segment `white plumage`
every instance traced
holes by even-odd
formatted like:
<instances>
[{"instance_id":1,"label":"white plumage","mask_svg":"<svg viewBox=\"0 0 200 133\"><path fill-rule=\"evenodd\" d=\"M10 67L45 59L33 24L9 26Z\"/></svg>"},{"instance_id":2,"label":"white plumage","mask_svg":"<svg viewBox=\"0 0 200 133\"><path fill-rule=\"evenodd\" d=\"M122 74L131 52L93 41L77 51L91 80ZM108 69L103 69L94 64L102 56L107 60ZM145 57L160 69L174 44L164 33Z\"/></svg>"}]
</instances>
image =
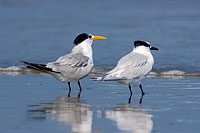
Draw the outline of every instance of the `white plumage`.
<instances>
[{"instance_id":1,"label":"white plumage","mask_svg":"<svg viewBox=\"0 0 200 133\"><path fill-rule=\"evenodd\" d=\"M69 89L71 92L71 89L70 82L74 81L78 81L78 84L81 92L81 86L79 80L87 76L91 71L94 65L93 61L93 57L92 48L91 46L93 42L93 40L97 40L106 39L105 37L98 36L94 36L91 34L86 33L82 33L75 38L74 43L76 45L72 50L71 52L65 55L58 58L55 62L51 62L46 64L38 64L27 62L23 62L29 66L26 67L34 69L41 71L44 71L50 74L51 74L57 79L63 82L68 82Z\"/></svg>"},{"instance_id":2,"label":"white plumage","mask_svg":"<svg viewBox=\"0 0 200 133\"><path fill-rule=\"evenodd\" d=\"M140 84L140 88L142 92L142 95L144 95L144 93L142 89L142 86L140 82L145 76L149 74L152 69L152 67L154 63L154 59L150 51L151 50L160 50L158 49L149 45L151 44L145 41L135 41L134 46L135 46L132 52L131 52L120 59L117 64L112 70L108 72L102 77L98 77L97 80L106 81L117 81L121 83L125 83L129 84L129 88L132 95L132 92L130 84L132 82L139 82Z\"/></svg>"}]
</instances>

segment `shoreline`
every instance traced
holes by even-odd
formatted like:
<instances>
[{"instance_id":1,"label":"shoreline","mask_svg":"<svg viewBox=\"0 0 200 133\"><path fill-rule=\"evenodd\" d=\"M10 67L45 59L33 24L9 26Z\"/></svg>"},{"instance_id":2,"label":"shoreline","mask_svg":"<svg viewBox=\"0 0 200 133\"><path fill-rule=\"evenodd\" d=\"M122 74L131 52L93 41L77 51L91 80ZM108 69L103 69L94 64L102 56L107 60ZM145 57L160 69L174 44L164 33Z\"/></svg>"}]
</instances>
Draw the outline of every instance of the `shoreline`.
<instances>
[{"instance_id":1,"label":"shoreline","mask_svg":"<svg viewBox=\"0 0 200 133\"><path fill-rule=\"evenodd\" d=\"M4 67L6 68L0 67L0 73L11 75L30 74L34 74L47 73L45 72L41 72L36 70L32 70L25 67L20 67L13 66L9 67ZM149 77L153 76L166 77L200 77L200 74L198 73L186 73L182 71L178 70L168 70L170 71L166 71L159 73L152 71L148 75ZM101 68L95 67L90 74L91 75L104 75L108 70L109 72L110 68Z\"/></svg>"}]
</instances>

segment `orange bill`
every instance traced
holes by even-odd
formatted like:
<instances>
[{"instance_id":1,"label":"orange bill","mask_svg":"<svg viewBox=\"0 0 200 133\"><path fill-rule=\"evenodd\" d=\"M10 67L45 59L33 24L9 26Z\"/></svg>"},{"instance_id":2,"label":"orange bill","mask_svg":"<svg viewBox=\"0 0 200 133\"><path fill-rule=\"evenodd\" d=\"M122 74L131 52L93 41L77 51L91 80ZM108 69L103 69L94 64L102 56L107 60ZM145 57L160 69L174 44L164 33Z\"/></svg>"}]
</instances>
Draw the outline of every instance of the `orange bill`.
<instances>
[{"instance_id":1,"label":"orange bill","mask_svg":"<svg viewBox=\"0 0 200 133\"><path fill-rule=\"evenodd\" d=\"M97 40L108 39L105 37L99 36L95 36L91 39L93 40Z\"/></svg>"}]
</instances>

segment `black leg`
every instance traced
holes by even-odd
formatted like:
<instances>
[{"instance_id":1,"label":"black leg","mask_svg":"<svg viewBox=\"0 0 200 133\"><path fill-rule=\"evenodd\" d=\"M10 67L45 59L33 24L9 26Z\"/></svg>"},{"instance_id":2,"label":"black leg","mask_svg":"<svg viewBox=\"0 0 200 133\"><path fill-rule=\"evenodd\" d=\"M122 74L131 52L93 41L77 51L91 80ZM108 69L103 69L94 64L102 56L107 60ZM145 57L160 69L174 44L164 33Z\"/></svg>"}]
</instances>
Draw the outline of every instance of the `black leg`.
<instances>
[{"instance_id":1,"label":"black leg","mask_svg":"<svg viewBox=\"0 0 200 133\"><path fill-rule=\"evenodd\" d=\"M131 96L133 94L131 89L131 85L129 83L129 88Z\"/></svg>"},{"instance_id":2,"label":"black leg","mask_svg":"<svg viewBox=\"0 0 200 133\"><path fill-rule=\"evenodd\" d=\"M69 81L68 83L69 90L68 94L68 97L70 97L71 90L71 86Z\"/></svg>"},{"instance_id":3,"label":"black leg","mask_svg":"<svg viewBox=\"0 0 200 133\"><path fill-rule=\"evenodd\" d=\"M141 83L139 83L139 86L141 90L142 94L142 96L145 95L144 91L143 91Z\"/></svg>"},{"instance_id":4,"label":"black leg","mask_svg":"<svg viewBox=\"0 0 200 133\"><path fill-rule=\"evenodd\" d=\"M81 86L80 81L78 81L78 85L80 89L80 92L82 90Z\"/></svg>"},{"instance_id":5,"label":"black leg","mask_svg":"<svg viewBox=\"0 0 200 133\"><path fill-rule=\"evenodd\" d=\"M78 85L80 89L78 96L79 99L80 97L80 95L82 90L81 86L80 81L78 81Z\"/></svg>"},{"instance_id":6,"label":"black leg","mask_svg":"<svg viewBox=\"0 0 200 133\"><path fill-rule=\"evenodd\" d=\"M143 96L142 94L139 102L140 106L142 104Z\"/></svg>"},{"instance_id":7,"label":"black leg","mask_svg":"<svg viewBox=\"0 0 200 133\"><path fill-rule=\"evenodd\" d=\"M131 104L132 94L131 92L128 102L128 104Z\"/></svg>"}]
</instances>

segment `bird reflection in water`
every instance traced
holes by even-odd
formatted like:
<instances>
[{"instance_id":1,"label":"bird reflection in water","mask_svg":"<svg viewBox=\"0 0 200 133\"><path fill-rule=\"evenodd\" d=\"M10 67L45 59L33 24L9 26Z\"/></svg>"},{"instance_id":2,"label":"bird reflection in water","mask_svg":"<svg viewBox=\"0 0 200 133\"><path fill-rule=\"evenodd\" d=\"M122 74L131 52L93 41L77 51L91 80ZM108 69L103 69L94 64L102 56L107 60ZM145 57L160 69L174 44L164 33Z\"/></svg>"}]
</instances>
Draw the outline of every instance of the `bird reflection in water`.
<instances>
[{"instance_id":1,"label":"bird reflection in water","mask_svg":"<svg viewBox=\"0 0 200 133\"><path fill-rule=\"evenodd\" d=\"M89 105L83 101L82 101L77 97L59 97L55 99L57 100L51 101L53 102L45 103L40 105L36 105L36 106L39 109L33 110L28 110L28 118L31 119L39 120L44 119L50 119L59 121L68 124L66 125L71 125L72 129L72 132L81 133L90 133L92 129L92 123L93 111L90 110L90 105ZM36 107L34 106L32 106L32 107Z\"/></svg>"},{"instance_id":2,"label":"bird reflection in water","mask_svg":"<svg viewBox=\"0 0 200 133\"><path fill-rule=\"evenodd\" d=\"M117 124L118 129L122 131L136 133L150 133L152 130L153 126L152 115L147 113L148 109L143 109L140 105L126 104L118 104L120 105L116 105L113 109L109 110L105 110L103 113L105 118L110 119L116 122Z\"/></svg>"},{"instance_id":3,"label":"bird reflection in water","mask_svg":"<svg viewBox=\"0 0 200 133\"><path fill-rule=\"evenodd\" d=\"M139 102L140 106L142 104L143 98L144 95L141 95ZM132 96L132 95L131 93L128 100L128 104L131 104ZM79 95L79 97L80 97L80 96Z\"/></svg>"}]
</instances>

